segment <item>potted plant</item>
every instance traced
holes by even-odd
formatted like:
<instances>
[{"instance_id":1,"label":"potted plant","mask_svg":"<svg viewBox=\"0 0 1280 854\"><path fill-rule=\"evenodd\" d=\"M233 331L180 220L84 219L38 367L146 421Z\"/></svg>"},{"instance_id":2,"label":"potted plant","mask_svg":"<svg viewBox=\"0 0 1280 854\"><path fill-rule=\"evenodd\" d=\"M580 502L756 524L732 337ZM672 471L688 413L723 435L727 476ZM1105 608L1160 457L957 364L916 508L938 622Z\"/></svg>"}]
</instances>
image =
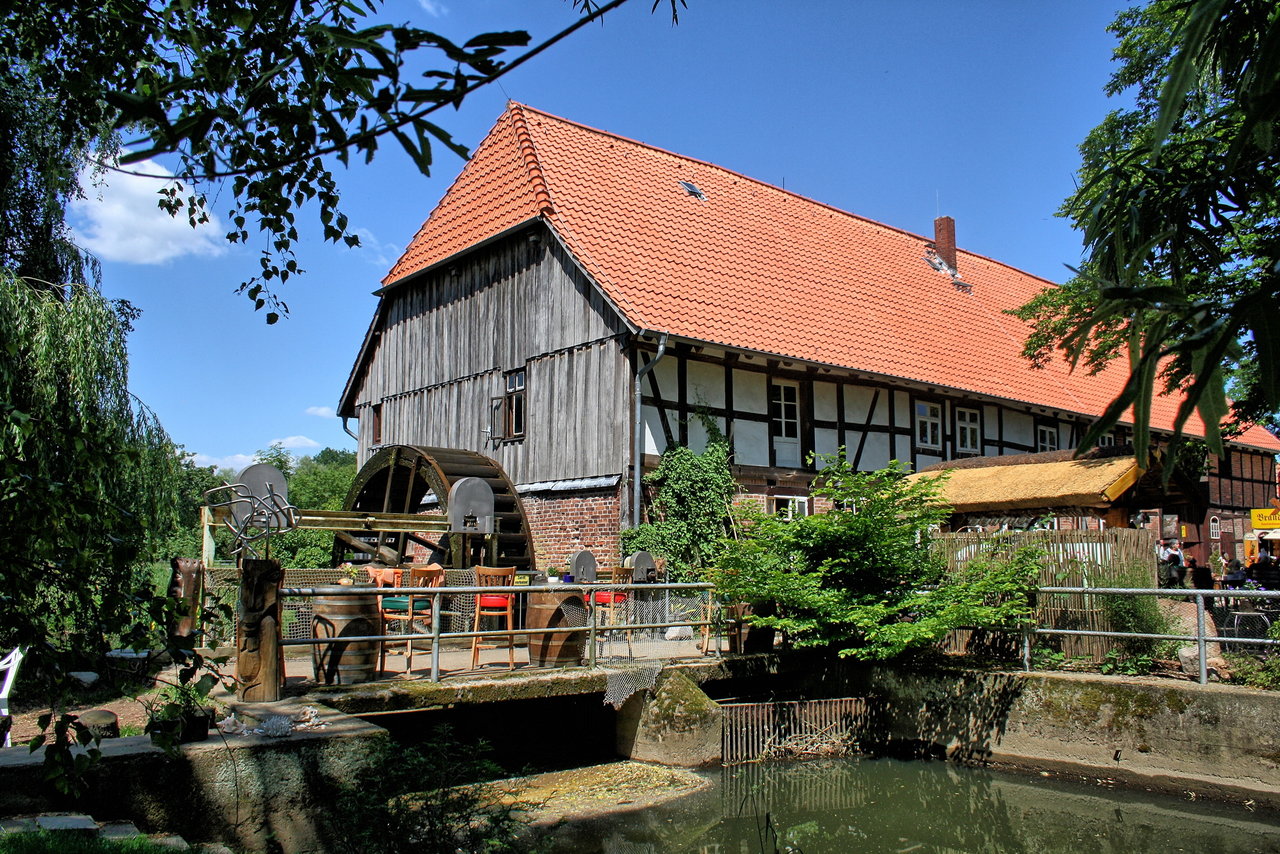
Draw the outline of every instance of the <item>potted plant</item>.
<instances>
[{"instance_id":1,"label":"potted plant","mask_svg":"<svg viewBox=\"0 0 1280 854\"><path fill-rule=\"evenodd\" d=\"M166 685L148 704L148 722L145 729L155 744L169 749L179 744L206 740L215 720L216 710L208 695L216 683L216 677L212 674L206 674L196 680Z\"/></svg>"}]
</instances>

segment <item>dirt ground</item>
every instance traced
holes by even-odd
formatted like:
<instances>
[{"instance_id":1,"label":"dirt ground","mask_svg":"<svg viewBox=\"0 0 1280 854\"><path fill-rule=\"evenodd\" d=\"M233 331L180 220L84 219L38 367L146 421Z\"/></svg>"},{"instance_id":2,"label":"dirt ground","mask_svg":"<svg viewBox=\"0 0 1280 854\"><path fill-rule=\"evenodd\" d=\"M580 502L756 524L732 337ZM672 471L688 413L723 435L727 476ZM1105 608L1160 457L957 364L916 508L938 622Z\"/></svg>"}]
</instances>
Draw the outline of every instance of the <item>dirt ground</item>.
<instances>
[{"instance_id":1,"label":"dirt ground","mask_svg":"<svg viewBox=\"0 0 1280 854\"><path fill-rule=\"evenodd\" d=\"M92 695L72 701L67 707L57 710L76 713L97 709L106 709L116 713L123 735L140 735L147 720L146 708L143 701L145 696L137 698L96 692L99 696ZM9 704L13 720L11 739L14 744L27 741L40 733L38 718L51 709L48 702L28 698L14 697Z\"/></svg>"}]
</instances>

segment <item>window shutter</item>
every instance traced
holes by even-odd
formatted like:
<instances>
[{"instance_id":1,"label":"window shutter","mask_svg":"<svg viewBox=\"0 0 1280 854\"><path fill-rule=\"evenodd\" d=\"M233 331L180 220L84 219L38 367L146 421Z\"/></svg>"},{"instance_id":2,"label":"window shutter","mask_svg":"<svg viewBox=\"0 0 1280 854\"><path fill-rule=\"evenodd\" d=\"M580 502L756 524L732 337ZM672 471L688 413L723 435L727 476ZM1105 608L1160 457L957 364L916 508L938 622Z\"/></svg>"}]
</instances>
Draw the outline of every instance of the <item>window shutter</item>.
<instances>
[{"instance_id":1,"label":"window shutter","mask_svg":"<svg viewBox=\"0 0 1280 854\"><path fill-rule=\"evenodd\" d=\"M491 440L496 441L507 438L506 427L508 421L506 400L505 396L495 396L490 399L490 419L489 431Z\"/></svg>"}]
</instances>

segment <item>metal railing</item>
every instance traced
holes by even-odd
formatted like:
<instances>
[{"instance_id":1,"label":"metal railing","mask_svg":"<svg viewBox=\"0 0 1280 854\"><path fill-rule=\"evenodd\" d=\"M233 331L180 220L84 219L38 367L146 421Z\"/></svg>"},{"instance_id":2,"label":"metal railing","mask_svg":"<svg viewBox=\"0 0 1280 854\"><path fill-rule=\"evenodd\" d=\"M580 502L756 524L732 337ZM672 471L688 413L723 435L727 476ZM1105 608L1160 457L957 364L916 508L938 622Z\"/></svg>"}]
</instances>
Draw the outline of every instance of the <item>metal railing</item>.
<instances>
[{"instance_id":1,"label":"metal railing","mask_svg":"<svg viewBox=\"0 0 1280 854\"><path fill-rule=\"evenodd\" d=\"M1225 643L1266 647L1280 645L1280 641L1264 638L1212 635L1208 635L1206 629L1206 599L1253 600L1280 600L1280 591L1232 589L1222 590L1167 588L1043 587L1037 589L1037 595L1080 594L1088 595L1175 598L1194 599L1196 610L1196 634L1192 635L1047 628L1035 627L1023 631L1023 653L1024 669L1031 671L1031 639L1032 635L1049 636L1079 636L1196 642L1198 651L1198 677L1201 684L1208 683L1207 648L1210 643Z\"/></svg>"},{"instance_id":2,"label":"metal railing","mask_svg":"<svg viewBox=\"0 0 1280 854\"><path fill-rule=\"evenodd\" d=\"M520 636L586 633L587 664L592 667L596 665L597 643L601 634L686 627L694 631L710 626L715 639L717 656L721 653L719 628L723 623L717 598L711 594L715 587L708 583L557 583L547 585L403 587L376 587L361 585L329 585L313 587L286 587L279 590L280 598L360 597L411 596L431 601L431 632L368 635L343 635L332 637L284 638L279 641L282 646L312 646L334 644L431 641L430 681L437 682L441 679L441 642L479 638L514 638ZM584 626L562 625L479 631L444 631L442 616L472 616L474 612L446 609L446 600L452 597L475 597L481 595L512 595L518 597L537 593L579 593L587 616ZM601 623L597 594L625 592L630 600L636 592L669 594L673 591L699 592L699 620L686 618L641 622ZM661 613L669 615L669 609L664 607Z\"/></svg>"}]
</instances>

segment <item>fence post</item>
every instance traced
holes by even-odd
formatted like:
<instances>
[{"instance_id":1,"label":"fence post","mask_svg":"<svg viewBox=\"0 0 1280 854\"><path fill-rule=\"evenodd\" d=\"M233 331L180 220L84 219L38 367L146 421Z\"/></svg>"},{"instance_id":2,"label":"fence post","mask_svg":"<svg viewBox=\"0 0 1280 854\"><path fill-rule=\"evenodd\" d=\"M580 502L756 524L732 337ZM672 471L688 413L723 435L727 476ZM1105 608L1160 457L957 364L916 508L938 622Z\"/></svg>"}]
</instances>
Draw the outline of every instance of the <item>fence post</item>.
<instances>
[{"instance_id":1,"label":"fence post","mask_svg":"<svg viewBox=\"0 0 1280 854\"><path fill-rule=\"evenodd\" d=\"M1208 683L1208 674L1206 656L1207 652L1205 606L1205 596L1203 591L1196 590L1197 635L1199 666L1199 681L1202 685Z\"/></svg>"},{"instance_id":2,"label":"fence post","mask_svg":"<svg viewBox=\"0 0 1280 854\"><path fill-rule=\"evenodd\" d=\"M431 682L440 682L440 628L443 617L441 612L442 602L442 596L439 592L432 595L432 604L431 608L432 620Z\"/></svg>"},{"instance_id":3,"label":"fence post","mask_svg":"<svg viewBox=\"0 0 1280 854\"><path fill-rule=\"evenodd\" d=\"M1024 672L1031 672L1032 668L1031 663L1031 641L1032 631L1030 628L1024 627L1022 631L1022 653L1024 668Z\"/></svg>"}]
</instances>

